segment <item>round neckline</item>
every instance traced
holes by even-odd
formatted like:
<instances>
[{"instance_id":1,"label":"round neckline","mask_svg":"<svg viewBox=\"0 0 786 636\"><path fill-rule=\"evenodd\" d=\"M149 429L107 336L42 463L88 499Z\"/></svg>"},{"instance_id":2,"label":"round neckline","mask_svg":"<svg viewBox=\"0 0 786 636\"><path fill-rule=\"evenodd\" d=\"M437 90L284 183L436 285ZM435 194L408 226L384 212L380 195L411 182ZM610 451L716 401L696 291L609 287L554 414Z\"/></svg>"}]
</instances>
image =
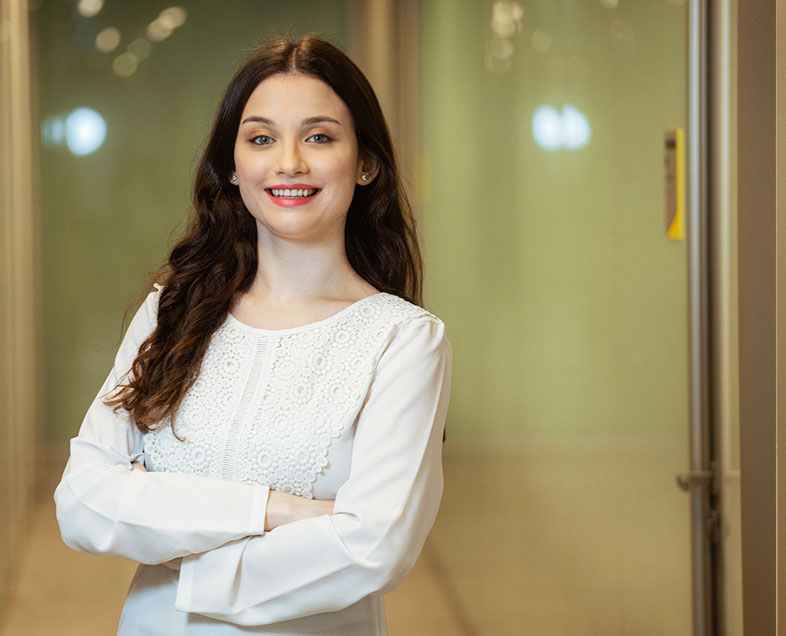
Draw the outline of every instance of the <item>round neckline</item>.
<instances>
[{"instance_id":1,"label":"round neckline","mask_svg":"<svg viewBox=\"0 0 786 636\"><path fill-rule=\"evenodd\" d=\"M231 312L228 312L228 321L238 328L251 333L269 335L281 335L293 333L325 325L333 322L371 299L385 295L385 292L377 292L351 303L337 312L323 319L316 321L293 327L281 329L270 329L253 327L239 320Z\"/></svg>"}]
</instances>

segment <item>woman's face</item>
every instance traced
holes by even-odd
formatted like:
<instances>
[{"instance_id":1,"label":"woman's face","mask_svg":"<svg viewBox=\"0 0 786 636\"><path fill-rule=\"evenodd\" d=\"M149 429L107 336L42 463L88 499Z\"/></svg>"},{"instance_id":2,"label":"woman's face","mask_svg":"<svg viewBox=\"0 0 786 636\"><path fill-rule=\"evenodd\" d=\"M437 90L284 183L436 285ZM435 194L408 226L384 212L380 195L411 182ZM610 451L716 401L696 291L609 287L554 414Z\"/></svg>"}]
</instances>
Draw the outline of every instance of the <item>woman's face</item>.
<instances>
[{"instance_id":1,"label":"woman's face","mask_svg":"<svg viewBox=\"0 0 786 636\"><path fill-rule=\"evenodd\" d=\"M365 184L353 119L347 106L326 83L313 77L300 74L277 74L261 82L252 93L242 113L234 150L235 169L241 196L249 212L255 217L260 234L305 242L343 241L346 216L357 184Z\"/></svg>"}]
</instances>

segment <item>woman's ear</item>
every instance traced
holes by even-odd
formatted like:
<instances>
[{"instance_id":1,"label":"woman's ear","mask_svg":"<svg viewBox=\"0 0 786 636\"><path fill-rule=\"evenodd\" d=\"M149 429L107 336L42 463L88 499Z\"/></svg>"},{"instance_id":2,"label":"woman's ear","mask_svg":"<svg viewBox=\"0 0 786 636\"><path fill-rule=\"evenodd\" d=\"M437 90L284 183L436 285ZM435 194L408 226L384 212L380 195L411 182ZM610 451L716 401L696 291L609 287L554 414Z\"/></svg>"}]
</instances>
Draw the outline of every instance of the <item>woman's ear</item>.
<instances>
[{"instance_id":1,"label":"woman's ear","mask_svg":"<svg viewBox=\"0 0 786 636\"><path fill-rule=\"evenodd\" d=\"M379 172L379 162L374 156L366 155L359 160L358 173L356 183L360 185L367 185L372 182Z\"/></svg>"}]
</instances>

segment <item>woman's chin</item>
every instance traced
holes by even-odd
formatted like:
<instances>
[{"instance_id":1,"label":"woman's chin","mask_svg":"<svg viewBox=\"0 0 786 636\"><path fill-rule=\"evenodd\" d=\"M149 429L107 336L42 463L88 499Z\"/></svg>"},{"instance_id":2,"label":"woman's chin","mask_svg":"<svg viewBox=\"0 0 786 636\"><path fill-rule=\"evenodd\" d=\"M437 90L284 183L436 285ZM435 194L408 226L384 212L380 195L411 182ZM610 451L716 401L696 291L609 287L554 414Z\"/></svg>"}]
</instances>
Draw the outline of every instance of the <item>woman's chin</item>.
<instances>
[{"instance_id":1,"label":"woman's chin","mask_svg":"<svg viewBox=\"0 0 786 636\"><path fill-rule=\"evenodd\" d=\"M339 227L326 227L321 224L310 222L303 222L307 219L280 219L272 224L270 221L264 222L257 220L259 240L286 241L307 244L327 244L334 242L338 245L344 246L344 231L343 224Z\"/></svg>"}]
</instances>

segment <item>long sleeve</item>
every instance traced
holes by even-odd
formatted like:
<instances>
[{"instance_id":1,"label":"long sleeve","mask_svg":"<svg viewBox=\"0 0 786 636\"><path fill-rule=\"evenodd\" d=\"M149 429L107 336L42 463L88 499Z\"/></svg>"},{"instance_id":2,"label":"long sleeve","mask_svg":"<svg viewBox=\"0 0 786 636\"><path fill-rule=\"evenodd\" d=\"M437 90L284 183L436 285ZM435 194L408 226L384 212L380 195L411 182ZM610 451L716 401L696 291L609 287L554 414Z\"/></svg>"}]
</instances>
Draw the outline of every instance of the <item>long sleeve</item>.
<instances>
[{"instance_id":1,"label":"long sleeve","mask_svg":"<svg viewBox=\"0 0 786 636\"><path fill-rule=\"evenodd\" d=\"M71 440L70 457L61 481L55 492L56 513L63 541L75 550L123 556L147 564L160 563L182 555L205 551L238 539L263 532L268 490L265 486L239 484L191 475L134 471L131 464L142 456L142 435L123 412L116 413L103 403L103 399L128 372L142 342L154 328L158 293L152 292L135 315L120 346L112 371L86 414L77 437Z\"/></svg>"},{"instance_id":2,"label":"long sleeve","mask_svg":"<svg viewBox=\"0 0 786 636\"><path fill-rule=\"evenodd\" d=\"M443 486L441 458L442 437L450 390L451 350L441 322L428 314L401 323L379 360L371 387L358 417L348 480L337 491L333 514L282 525L264 535L246 538L204 553L183 558L175 608L243 625L261 625L344 608L372 593L393 589L413 566L436 517Z\"/></svg>"}]
</instances>

